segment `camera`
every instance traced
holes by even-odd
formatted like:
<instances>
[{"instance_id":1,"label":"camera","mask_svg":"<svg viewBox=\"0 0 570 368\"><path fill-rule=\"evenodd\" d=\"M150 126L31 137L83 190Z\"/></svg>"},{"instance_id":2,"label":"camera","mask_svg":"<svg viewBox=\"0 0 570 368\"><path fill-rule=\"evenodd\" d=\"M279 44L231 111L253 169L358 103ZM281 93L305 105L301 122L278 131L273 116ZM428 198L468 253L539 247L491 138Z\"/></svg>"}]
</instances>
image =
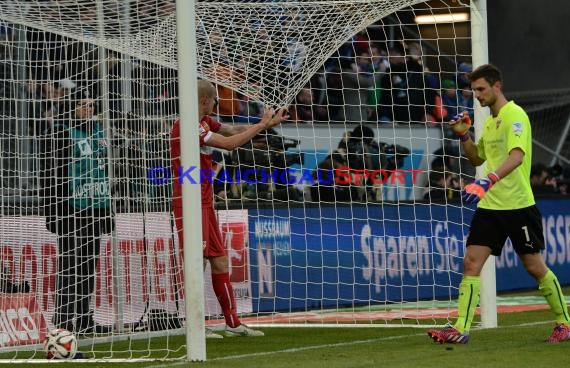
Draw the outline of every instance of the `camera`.
<instances>
[{"instance_id":1,"label":"camera","mask_svg":"<svg viewBox=\"0 0 570 368\"><path fill-rule=\"evenodd\" d=\"M380 143L380 155L385 158L388 170L399 169L403 167L405 158L410 154L410 150L402 145L392 144Z\"/></svg>"},{"instance_id":2,"label":"camera","mask_svg":"<svg viewBox=\"0 0 570 368\"><path fill-rule=\"evenodd\" d=\"M259 134L255 137L253 139L254 142L259 141L265 141L268 147L270 147L276 150L286 151L290 148L296 148L300 144L300 140L285 137L280 135L273 129L269 129Z\"/></svg>"},{"instance_id":3,"label":"camera","mask_svg":"<svg viewBox=\"0 0 570 368\"><path fill-rule=\"evenodd\" d=\"M288 149L296 148L301 144L299 140L281 136L272 128L254 137L250 143L233 151L225 162L227 171L241 176L242 186L245 190L244 196L254 199L266 199L299 200L301 195L295 187L289 184L295 181L290 179L288 168L294 165L302 165L304 161L304 152L287 152ZM273 182L266 177L258 177L262 171L275 172L278 182ZM215 186L225 187L227 183L213 181Z\"/></svg>"},{"instance_id":4,"label":"camera","mask_svg":"<svg viewBox=\"0 0 570 368\"><path fill-rule=\"evenodd\" d=\"M380 169L387 170L401 169L403 167L405 158L410 154L410 150L403 146L395 144L389 144L382 142L379 143L373 140L365 141L354 139L349 139L346 143L346 149L348 153L348 158L349 166L354 169L363 169L376 170Z\"/></svg>"},{"instance_id":5,"label":"camera","mask_svg":"<svg viewBox=\"0 0 570 368\"><path fill-rule=\"evenodd\" d=\"M266 149L254 148L250 147L248 148L241 148L237 150L237 158L239 165L247 168L266 169L285 169L290 167L295 164L302 165L304 161L304 153L300 152L296 153L290 152L284 152L274 151L270 148Z\"/></svg>"},{"instance_id":6,"label":"camera","mask_svg":"<svg viewBox=\"0 0 570 368\"><path fill-rule=\"evenodd\" d=\"M284 169L296 164L301 165L304 163L304 153L300 152L285 152L291 148L299 147L300 141L295 139L281 136L273 129L269 129L264 132L259 134L252 139L251 145L239 148L237 151L240 164L249 165L253 167Z\"/></svg>"}]
</instances>

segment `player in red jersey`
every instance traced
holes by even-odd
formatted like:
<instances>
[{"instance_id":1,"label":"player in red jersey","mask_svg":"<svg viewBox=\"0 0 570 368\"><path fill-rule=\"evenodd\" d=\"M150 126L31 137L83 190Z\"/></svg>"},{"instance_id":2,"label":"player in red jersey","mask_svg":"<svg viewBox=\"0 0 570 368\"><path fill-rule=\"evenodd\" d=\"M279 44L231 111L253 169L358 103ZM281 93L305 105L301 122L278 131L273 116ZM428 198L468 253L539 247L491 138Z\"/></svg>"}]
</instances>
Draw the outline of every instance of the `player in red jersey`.
<instances>
[{"instance_id":1,"label":"player in red jersey","mask_svg":"<svg viewBox=\"0 0 570 368\"><path fill-rule=\"evenodd\" d=\"M227 252L224 246L213 204L213 193L212 180L205 180L201 175L201 194L202 216L203 248L204 262L209 261L212 269L212 282L214 291L222 309L226 322L225 337L240 336L264 336L263 332L248 327L241 323L238 317L234 297L233 287L230 281L228 258ZM236 149L249 141L260 132L279 124L288 118L288 112L286 108L279 109L276 113L273 109L266 109L260 122L254 125L235 126L219 123L210 116L217 104L216 89L212 83L200 79L198 87L199 115L201 119L199 123L200 163L200 171L212 170L212 156L213 148L218 148L230 151ZM180 123L178 119L173 126L171 134L171 154L174 183L173 196L173 207L180 245L183 245L182 214L182 187L179 181L180 163ZM215 336L211 331L207 331L207 337L222 337L219 335Z\"/></svg>"}]
</instances>

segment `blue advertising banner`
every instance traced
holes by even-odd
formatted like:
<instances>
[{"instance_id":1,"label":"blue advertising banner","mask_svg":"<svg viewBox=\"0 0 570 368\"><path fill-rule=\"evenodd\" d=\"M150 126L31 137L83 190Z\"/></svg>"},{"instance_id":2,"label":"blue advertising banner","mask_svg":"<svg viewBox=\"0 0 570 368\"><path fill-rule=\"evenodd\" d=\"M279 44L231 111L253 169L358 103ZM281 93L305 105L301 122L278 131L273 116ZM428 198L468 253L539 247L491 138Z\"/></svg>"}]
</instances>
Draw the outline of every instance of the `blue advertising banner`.
<instances>
[{"instance_id":1,"label":"blue advertising banner","mask_svg":"<svg viewBox=\"0 0 570 368\"><path fill-rule=\"evenodd\" d=\"M353 306L436 298L445 299L456 296L461 276L465 240L474 208L463 208L457 205L420 204L385 204L322 207L278 208L249 210L251 276L254 312L304 310L325 307ZM547 248L544 254L548 264L563 284L570 283L570 200L540 200L538 206L542 212ZM534 280L527 275L511 246L507 244L501 256L497 258L497 291L536 287Z\"/></svg>"}]
</instances>

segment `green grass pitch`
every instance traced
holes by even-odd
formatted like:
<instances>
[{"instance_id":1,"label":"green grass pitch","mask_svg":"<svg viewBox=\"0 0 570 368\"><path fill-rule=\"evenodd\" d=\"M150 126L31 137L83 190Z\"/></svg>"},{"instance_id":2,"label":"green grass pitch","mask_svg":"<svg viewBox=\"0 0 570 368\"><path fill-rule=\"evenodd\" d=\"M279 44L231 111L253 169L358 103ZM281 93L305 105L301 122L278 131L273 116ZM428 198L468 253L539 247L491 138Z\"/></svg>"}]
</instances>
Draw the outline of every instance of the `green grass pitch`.
<instances>
[{"instance_id":1,"label":"green grass pitch","mask_svg":"<svg viewBox=\"0 0 570 368\"><path fill-rule=\"evenodd\" d=\"M553 329L553 317L548 309L515 313L505 313L498 316L499 327L492 329L479 329L471 331L471 341L466 345L436 344L426 336L426 328L264 328L266 336L261 338L226 338L219 340L207 340L207 361L191 363L183 361L155 361L131 363L104 363L92 362L80 365L87 367L222 367L241 368L262 367L335 368L348 367L352 368L385 367L473 367L545 367L565 365L570 361L570 342L551 344L543 342ZM109 344L95 345L98 357L110 356L109 350L119 351L130 349L134 357L150 357L161 359L156 355L147 355L152 348L147 341L117 342L112 348ZM153 345L178 350L174 355L182 357L185 353L183 335L152 340ZM15 366L54 367L52 364L15 365ZM113 355L113 358L126 358L126 355ZM78 364L63 364L70 367ZM0 358L7 358L6 353ZM568 296L568 287L565 292Z\"/></svg>"}]
</instances>

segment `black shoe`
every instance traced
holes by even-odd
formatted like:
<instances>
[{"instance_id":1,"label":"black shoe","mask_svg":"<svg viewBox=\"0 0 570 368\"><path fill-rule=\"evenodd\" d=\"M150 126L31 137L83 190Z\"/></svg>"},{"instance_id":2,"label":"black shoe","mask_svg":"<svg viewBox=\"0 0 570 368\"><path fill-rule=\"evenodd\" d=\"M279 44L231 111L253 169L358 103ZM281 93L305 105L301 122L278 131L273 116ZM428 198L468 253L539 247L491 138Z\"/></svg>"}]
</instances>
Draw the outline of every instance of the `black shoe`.
<instances>
[{"instance_id":1,"label":"black shoe","mask_svg":"<svg viewBox=\"0 0 570 368\"><path fill-rule=\"evenodd\" d=\"M79 351L77 351L73 359L87 359L84 353L83 353Z\"/></svg>"}]
</instances>

